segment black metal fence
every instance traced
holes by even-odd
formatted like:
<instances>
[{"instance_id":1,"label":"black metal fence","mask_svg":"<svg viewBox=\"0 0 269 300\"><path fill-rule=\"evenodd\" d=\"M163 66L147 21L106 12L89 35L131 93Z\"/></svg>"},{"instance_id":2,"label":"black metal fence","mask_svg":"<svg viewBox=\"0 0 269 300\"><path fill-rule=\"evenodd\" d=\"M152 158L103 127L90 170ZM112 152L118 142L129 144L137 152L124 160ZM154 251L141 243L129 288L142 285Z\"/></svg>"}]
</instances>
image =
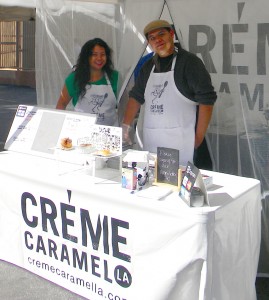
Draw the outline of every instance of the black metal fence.
<instances>
[{"instance_id":1,"label":"black metal fence","mask_svg":"<svg viewBox=\"0 0 269 300\"><path fill-rule=\"evenodd\" d=\"M35 21L0 21L0 69L6 69L29 70L35 70Z\"/></svg>"}]
</instances>

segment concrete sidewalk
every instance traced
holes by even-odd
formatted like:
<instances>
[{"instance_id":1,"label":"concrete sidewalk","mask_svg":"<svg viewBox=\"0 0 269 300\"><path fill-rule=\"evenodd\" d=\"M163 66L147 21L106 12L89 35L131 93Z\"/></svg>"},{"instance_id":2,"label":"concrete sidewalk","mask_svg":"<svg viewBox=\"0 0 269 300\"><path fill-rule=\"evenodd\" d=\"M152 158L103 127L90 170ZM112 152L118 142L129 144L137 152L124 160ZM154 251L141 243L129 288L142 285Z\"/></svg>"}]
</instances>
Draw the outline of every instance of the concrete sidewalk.
<instances>
[{"instance_id":1,"label":"concrete sidewalk","mask_svg":"<svg viewBox=\"0 0 269 300\"><path fill-rule=\"evenodd\" d=\"M16 110L19 104L36 105L37 101L35 89L27 87L21 87L10 85L0 85L0 151L3 151L5 142L12 124Z\"/></svg>"}]
</instances>

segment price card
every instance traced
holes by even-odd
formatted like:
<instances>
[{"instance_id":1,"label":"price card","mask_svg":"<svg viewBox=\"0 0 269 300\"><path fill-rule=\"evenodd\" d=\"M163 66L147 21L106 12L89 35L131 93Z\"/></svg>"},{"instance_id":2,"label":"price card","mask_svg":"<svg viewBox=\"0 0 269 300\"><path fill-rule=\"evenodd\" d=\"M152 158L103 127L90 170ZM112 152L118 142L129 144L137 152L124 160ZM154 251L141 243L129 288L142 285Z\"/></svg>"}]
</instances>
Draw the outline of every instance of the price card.
<instances>
[{"instance_id":1,"label":"price card","mask_svg":"<svg viewBox=\"0 0 269 300\"><path fill-rule=\"evenodd\" d=\"M205 203L208 204L208 198L206 188L201 174L199 169L190 162L187 163L186 169L183 176L181 185L179 195L190 207L191 205L191 195L194 185L199 188L202 192L205 198Z\"/></svg>"}]
</instances>

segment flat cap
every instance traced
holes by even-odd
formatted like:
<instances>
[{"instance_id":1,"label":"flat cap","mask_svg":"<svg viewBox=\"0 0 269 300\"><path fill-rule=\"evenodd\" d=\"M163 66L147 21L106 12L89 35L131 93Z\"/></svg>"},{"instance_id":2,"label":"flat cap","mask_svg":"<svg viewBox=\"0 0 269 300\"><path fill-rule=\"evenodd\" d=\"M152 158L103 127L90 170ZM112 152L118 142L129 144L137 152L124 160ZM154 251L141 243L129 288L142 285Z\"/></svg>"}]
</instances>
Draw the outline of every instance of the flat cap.
<instances>
[{"instance_id":1,"label":"flat cap","mask_svg":"<svg viewBox=\"0 0 269 300\"><path fill-rule=\"evenodd\" d=\"M147 38L147 34L152 31L157 29L164 28L168 28L172 29L172 25L168 22L165 20L156 20L154 21L153 21L147 24L144 29L144 34Z\"/></svg>"}]
</instances>

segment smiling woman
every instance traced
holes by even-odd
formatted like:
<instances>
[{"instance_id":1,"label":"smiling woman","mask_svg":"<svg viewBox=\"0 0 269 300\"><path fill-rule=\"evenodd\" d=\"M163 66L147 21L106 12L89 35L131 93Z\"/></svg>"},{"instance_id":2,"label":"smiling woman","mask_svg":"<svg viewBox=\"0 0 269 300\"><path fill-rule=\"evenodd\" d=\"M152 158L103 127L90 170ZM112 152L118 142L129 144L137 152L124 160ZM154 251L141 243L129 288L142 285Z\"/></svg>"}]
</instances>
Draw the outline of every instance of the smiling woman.
<instances>
[{"instance_id":1,"label":"smiling woman","mask_svg":"<svg viewBox=\"0 0 269 300\"><path fill-rule=\"evenodd\" d=\"M66 109L71 99L74 107L75 111L93 114L97 115L97 124L113 126L118 126L118 118L116 109L117 105L116 97L117 95L118 73L117 71L113 69L113 64L111 58L111 50L105 41L99 38L94 38L94 39L87 41L83 46L79 55L75 69L66 79L56 107L58 109Z\"/></svg>"}]
</instances>

